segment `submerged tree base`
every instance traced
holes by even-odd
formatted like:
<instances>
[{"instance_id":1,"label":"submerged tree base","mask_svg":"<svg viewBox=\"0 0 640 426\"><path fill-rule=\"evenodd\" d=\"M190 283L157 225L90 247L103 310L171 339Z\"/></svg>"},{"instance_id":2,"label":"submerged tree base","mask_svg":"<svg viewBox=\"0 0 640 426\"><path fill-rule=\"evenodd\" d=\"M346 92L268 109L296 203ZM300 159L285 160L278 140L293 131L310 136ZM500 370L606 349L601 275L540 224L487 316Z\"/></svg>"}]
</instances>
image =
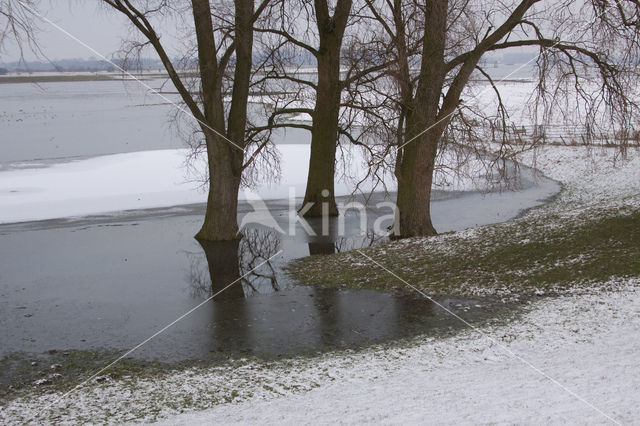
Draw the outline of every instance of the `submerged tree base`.
<instances>
[{"instance_id":1,"label":"submerged tree base","mask_svg":"<svg viewBox=\"0 0 640 426\"><path fill-rule=\"evenodd\" d=\"M339 216L339 212L335 198L332 196L324 197L320 195L316 197L306 196L302 205L298 212L301 216L306 218L319 217L334 217Z\"/></svg>"},{"instance_id":2,"label":"submerged tree base","mask_svg":"<svg viewBox=\"0 0 640 426\"><path fill-rule=\"evenodd\" d=\"M236 232L212 233L202 229L193 237L200 242L206 241L211 242L219 242L230 241L241 240L243 236L241 232L237 231L237 225L236 228Z\"/></svg>"}]
</instances>

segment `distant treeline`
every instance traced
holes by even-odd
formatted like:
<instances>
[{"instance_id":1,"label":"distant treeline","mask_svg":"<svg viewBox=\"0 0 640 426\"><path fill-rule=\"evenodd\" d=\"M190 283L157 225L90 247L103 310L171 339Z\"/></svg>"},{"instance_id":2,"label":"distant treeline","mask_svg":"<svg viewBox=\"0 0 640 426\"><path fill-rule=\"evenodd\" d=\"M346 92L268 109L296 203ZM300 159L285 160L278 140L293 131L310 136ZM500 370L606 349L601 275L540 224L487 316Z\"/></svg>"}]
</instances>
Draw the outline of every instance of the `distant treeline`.
<instances>
[{"instance_id":1,"label":"distant treeline","mask_svg":"<svg viewBox=\"0 0 640 426\"><path fill-rule=\"evenodd\" d=\"M116 72L118 69L114 64L128 71L151 71L164 69L161 62L155 59L139 59L134 62L117 59L112 60L113 64L107 61L93 58L87 59L74 58L49 61L19 61L0 64L0 75L10 73L26 73L49 72Z\"/></svg>"},{"instance_id":2,"label":"distant treeline","mask_svg":"<svg viewBox=\"0 0 640 426\"><path fill-rule=\"evenodd\" d=\"M84 59L78 58L47 61L18 61L7 63L0 63L0 75L11 73L63 72L115 72L121 69L131 72L156 71L161 72L165 70L159 59L144 58L126 59L114 58L111 62L94 58ZM510 53L497 57L485 59L484 62L493 63L517 64L529 61L535 57L535 53ZM298 59L292 62L301 65L315 65L315 59L310 53L302 49L283 49L283 55ZM197 69L197 61L192 60L186 61L174 60L174 63L179 64L182 69ZM264 61L259 52L254 54L254 62L260 62Z\"/></svg>"},{"instance_id":3,"label":"distant treeline","mask_svg":"<svg viewBox=\"0 0 640 426\"><path fill-rule=\"evenodd\" d=\"M152 71L164 72L164 67L159 59L145 58L114 58L109 61L92 58L86 59L76 58L47 61L17 61L6 63L0 62L0 75L11 73L65 72L115 72L121 69L131 72L146 72ZM283 54L296 59L290 62L302 65L315 65L315 59L311 54L303 49L283 49ZM174 64L178 65L181 70L192 70L198 67L197 60L187 60L173 59ZM254 62L261 62L265 59L260 52L255 52L254 57ZM234 63L233 58L230 63Z\"/></svg>"}]
</instances>

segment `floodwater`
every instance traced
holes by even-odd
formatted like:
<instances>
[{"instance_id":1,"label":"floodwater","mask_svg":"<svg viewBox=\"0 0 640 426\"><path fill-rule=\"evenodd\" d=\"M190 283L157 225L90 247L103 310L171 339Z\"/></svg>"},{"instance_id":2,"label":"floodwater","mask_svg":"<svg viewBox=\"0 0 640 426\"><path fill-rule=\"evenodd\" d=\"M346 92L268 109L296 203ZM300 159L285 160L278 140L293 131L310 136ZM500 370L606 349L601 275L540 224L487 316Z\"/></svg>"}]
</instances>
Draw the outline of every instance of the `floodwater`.
<instances>
[{"instance_id":1,"label":"floodwater","mask_svg":"<svg viewBox=\"0 0 640 426\"><path fill-rule=\"evenodd\" d=\"M0 357L14 352L39 353L51 350L125 350L131 348L242 276L246 276L132 354L137 358L168 361L205 359L213 353L246 354L274 357L364 345L424 333L434 333L460 324L440 308L424 299L401 297L379 292L313 288L292 281L282 269L289 260L311 254L333 253L378 243L381 238L360 233L360 211L347 211L342 219L333 219L328 236L322 236L322 223L309 221L318 236L309 236L298 223L294 235L285 235L261 225L253 225L243 231L245 236L240 242L199 244L193 237L201 224L205 206L195 205L176 208L129 212L123 215L35 222L0 226ZM433 201L434 224L442 231L466 228L479 223L506 220L531 203L525 199L543 194L552 195L557 189L555 182L545 181L522 191L487 194L465 193L442 196ZM442 303L453 308L469 320L489 316L485 301L443 299ZM288 203L272 201L262 215L271 215L282 230L288 230ZM384 198L379 193L371 201L367 213L368 227L388 210L372 207ZM345 220L345 237L335 236L338 220ZM253 209L242 203L239 221Z\"/></svg>"},{"instance_id":2,"label":"floodwater","mask_svg":"<svg viewBox=\"0 0 640 426\"><path fill-rule=\"evenodd\" d=\"M265 226L251 225L240 242L200 245L193 237L201 224L205 206L195 205L83 218L0 225L0 357L15 353L38 354L52 350L128 350L241 277L239 281L131 354L139 359L168 361L205 360L216 354L276 357L366 345L424 333L436 333L461 324L428 300L371 291L312 288L291 280L282 269L289 260L311 254L333 253L377 243L382 239L361 234L359 211L349 211L333 222L328 236L308 236L297 223L294 235L285 235ZM0 86L0 120L3 142L0 148L0 163L41 159L52 161L74 156L86 156L183 146L164 124L172 108L134 82L82 82L8 85ZM432 208L434 225L441 232L509 220L525 209L538 205L561 189L558 184L523 169L519 192L472 193L435 193ZM493 315L488 301L444 299L439 301L469 321ZM289 230L289 207L287 201L270 201L262 215L271 215L282 230ZM391 212L373 207L386 197L375 193L368 207L366 229L380 216ZM346 235L336 236L336 220L345 220ZM239 221L253 208L241 202ZM146 82L152 87L161 88L162 81ZM321 223L311 222L311 227L320 233Z\"/></svg>"},{"instance_id":3,"label":"floodwater","mask_svg":"<svg viewBox=\"0 0 640 426\"><path fill-rule=\"evenodd\" d=\"M16 351L39 353L54 349L129 349L246 273L247 277L223 292L134 353L135 357L168 361L206 358L210 352L245 353L272 356L311 352L404 336L416 332L416 325L424 332L434 323L450 321L427 301L396 297L381 292L320 289L294 285L281 269L289 259L314 253L333 252L339 245L322 238L285 237L269 229L258 227L245 230L245 239L236 242L199 244L193 237L201 221L201 210L195 209L189 213L143 216L129 220L99 220L74 226L13 229L0 228L0 251L2 255L2 274L0 288L1 356ZM252 268L268 259L268 263L252 272Z\"/></svg>"}]
</instances>

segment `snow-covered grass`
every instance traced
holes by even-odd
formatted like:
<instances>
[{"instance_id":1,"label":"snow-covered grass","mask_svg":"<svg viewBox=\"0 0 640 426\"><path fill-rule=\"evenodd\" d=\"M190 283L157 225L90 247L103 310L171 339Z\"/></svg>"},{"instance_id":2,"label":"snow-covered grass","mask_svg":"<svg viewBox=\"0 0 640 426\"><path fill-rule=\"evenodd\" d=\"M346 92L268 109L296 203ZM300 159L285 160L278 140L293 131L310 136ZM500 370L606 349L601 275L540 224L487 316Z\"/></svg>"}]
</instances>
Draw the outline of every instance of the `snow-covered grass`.
<instances>
[{"instance_id":1,"label":"snow-covered grass","mask_svg":"<svg viewBox=\"0 0 640 426\"><path fill-rule=\"evenodd\" d=\"M155 377L132 377L88 385L58 402L59 393L17 399L0 410L0 422L17 425L29 419L35 423L71 424L85 422L115 424L129 421L144 422L165 418L165 424L196 424L365 423L372 422L397 423L427 421L431 423L607 423L608 419L524 363L528 362L613 418L624 423L633 422L640 414L635 394L640 383L637 361L640 340L633 338L640 330L640 294L637 289L640 281L632 279L620 291L549 299L527 305L524 313L517 321L488 325L478 331L470 330L445 339L421 338L393 347L374 347L361 352L329 353L316 358L295 359L273 363L239 360L227 367L189 370Z\"/></svg>"},{"instance_id":2,"label":"snow-covered grass","mask_svg":"<svg viewBox=\"0 0 640 426\"><path fill-rule=\"evenodd\" d=\"M0 423L114 423L164 420L166 424L255 423L403 423L407 422L452 423L609 423L611 418L623 423L633 423L640 415L636 394L640 381L637 361L640 303L640 278L619 276L591 282L587 292L582 285L556 298L527 299L517 317L498 318L493 322L444 338L419 338L355 352L333 352L313 358L297 358L275 362L236 360L225 366L189 369L150 376L133 376L84 385L74 393L60 400L61 393L33 392L15 399L0 409ZM416 240L394 243L399 247L417 247L423 252L458 250L452 243L479 242L478 236L494 235L526 246L538 233L552 233L587 226L592 220L614 220L637 215L640 204L640 154L630 151L629 159L612 167L612 151L602 158L595 152L596 163L587 162L580 148L547 147L538 152L537 167L550 177L561 179L566 189L553 203L533 211L517 221L440 236L426 241ZM578 255L562 262L571 265L580 264L584 259ZM520 271L523 278L533 271ZM389 250L390 245L372 250ZM486 239L499 244L500 238Z\"/></svg>"},{"instance_id":3,"label":"snow-covered grass","mask_svg":"<svg viewBox=\"0 0 640 426\"><path fill-rule=\"evenodd\" d=\"M531 151L521 154L519 159L522 163L530 165L549 177L563 183L565 189L559 198L553 203L545 207L540 211L561 211L593 205L609 206L615 206L622 202L637 206L640 193L640 151L636 149L629 149L624 156L618 148L574 146L544 146L535 151Z\"/></svg>"},{"instance_id":4,"label":"snow-covered grass","mask_svg":"<svg viewBox=\"0 0 640 426\"><path fill-rule=\"evenodd\" d=\"M518 220L429 238L412 238L354 252L346 252L329 258L317 256L294 261L290 269L304 284L412 291L380 267L371 267L370 262L363 262L365 254L431 295L438 296L473 296L496 297L513 300L536 295L572 292L582 288L588 291L613 277L640 276L640 244L640 154L631 150L625 160L612 148L599 148L589 151L582 147L543 147L539 152L523 155L522 162L537 166L545 175L563 182L564 189L554 202L531 211Z\"/></svg>"},{"instance_id":5,"label":"snow-covered grass","mask_svg":"<svg viewBox=\"0 0 640 426\"><path fill-rule=\"evenodd\" d=\"M637 316L640 305L640 295L635 288L616 293L553 299L529 307L529 312L517 322L484 328L481 332L470 331L451 338L439 340L424 339L404 348L375 349L359 354L342 354L320 360L300 370L267 372L267 383L277 391L268 397L262 393L198 413L187 413L167 419L163 424L296 424L411 423L446 424L505 424L612 423L611 419L624 423L634 423L640 413L636 397L640 379L636 357L640 342L632 338L640 329ZM304 393L281 388L282 381L292 387L292 381L303 387L317 386L312 390ZM540 369L544 374L537 372L526 363ZM587 402L582 401L567 391L573 392ZM636 280L627 284L636 286L640 283ZM561 384L554 384L545 374Z\"/></svg>"}]
</instances>

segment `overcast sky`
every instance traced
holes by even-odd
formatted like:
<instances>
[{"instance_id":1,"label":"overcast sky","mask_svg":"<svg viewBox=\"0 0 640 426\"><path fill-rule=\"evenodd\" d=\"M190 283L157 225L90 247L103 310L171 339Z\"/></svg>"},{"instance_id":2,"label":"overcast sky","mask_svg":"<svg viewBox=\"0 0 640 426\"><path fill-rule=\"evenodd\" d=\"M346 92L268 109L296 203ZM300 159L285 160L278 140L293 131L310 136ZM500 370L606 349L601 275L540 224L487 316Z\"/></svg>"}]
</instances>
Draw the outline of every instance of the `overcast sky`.
<instances>
[{"instance_id":1,"label":"overcast sky","mask_svg":"<svg viewBox=\"0 0 640 426\"><path fill-rule=\"evenodd\" d=\"M81 1L63 0L41 1L40 12L49 19L108 58L120 47L121 39L126 37L129 32L129 27L124 18L115 13L99 6L98 0L85 0ZM42 49L49 59L86 58L96 55L51 25L43 21L39 25L41 30L38 34L38 39ZM19 59L19 50L10 44L6 46L5 52L0 53L0 62L10 62ZM164 32L163 42L168 42L171 50L171 35L173 29L167 28ZM33 54L26 54L26 58L30 60L34 59Z\"/></svg>"},{"instance_id":2,"label":"overcast sky","mask_svg":"<svg viewBox=\"0 0 640 426\"><path fill-rule=\"evenodd\" d=\"M106 57L111 58L112 54L118 50L123 38L127 39L131 32L131 28L127 23L126 18L114 11L108 9L98 0L42 0L40 4L40 11L44 16ZM41 21L38 25L41 31L36 35L42 50L49 60L76 58L100 57L61 31L45 21ZM175 21L171 23L155 23L157 31L161 34L163 43L171 56L177 53L180 43L177 38ZM0 62L11 62L19 59L19 50L9 43L5 47L5 51L0 53ZM25 59L30 60L36 59L33 54L25 51ZM148 50L145 56L153 56L152 50ZM532 51L532 49L517 49L514 51Z\"/></svg>"}]
</instances>

